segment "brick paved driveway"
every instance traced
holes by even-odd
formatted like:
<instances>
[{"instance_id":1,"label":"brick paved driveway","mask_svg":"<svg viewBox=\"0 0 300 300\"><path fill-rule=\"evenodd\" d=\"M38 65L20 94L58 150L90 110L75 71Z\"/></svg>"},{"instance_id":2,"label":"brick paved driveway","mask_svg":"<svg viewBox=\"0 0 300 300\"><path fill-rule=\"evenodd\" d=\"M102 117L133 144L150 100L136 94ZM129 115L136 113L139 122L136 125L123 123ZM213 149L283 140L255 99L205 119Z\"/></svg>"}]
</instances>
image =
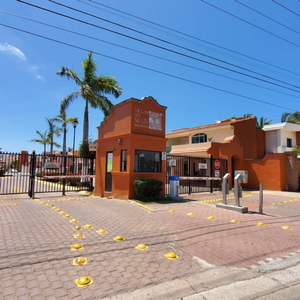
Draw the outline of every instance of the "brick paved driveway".
<instances>
[{"instance_id":1,"label":"brick paved driveway","mask_svg":"<svg viewBox=\"0 0 300 300\"><path fill-rule=\"evenodd\" d=\"M293 201L291 197L265 196L264 216L254 213L244 215L214 207L218 195L202 196L198 198L189 197L189 201L184 203L154 204L147 205L153 212L126 201L92 197L71 196L64 197L46 198L36 201L24 197L14 198L0 198L0 234L2 243L0 245L0 279L2 299L96 299L128 292L147 286L169 281L203 271L210 265L252 269L264 263L294 255L299 251L300 225L300 201ZM94 284L79 289L73 281L77 278L88 275L93 279ZM93 228L80 230L85 236L75 240L73 227L77 225L83 226L92 223ZM257 200L258 194L250 194L242 201L253 208ZM87 257L87 264L82 266L72 266L73 259L80 256ZM172 262L163 256L169 252L173 252L180 256ZM67 219L63 214L44 203L52 204L72 216ZM73 243L82 243L83 250L70 251ZM149 247L145 252L133 248L141 242ZM119 235L124 236L126 241L116 242L113 238ZM101 228L107 230L107 234L99 235L96 231ZM292 230L281 229L283 225L290 226ZM256 226L256 222L263 222L266 226ZM79 223L69 223L74 218L78 219ZM232 219L237 219L240 223L231 223ZM216 220L207 219L212 215ZM169 213L172 208L176 213ZM196 215L190 217L191 212Z\"/></svg>"}]
</instances>

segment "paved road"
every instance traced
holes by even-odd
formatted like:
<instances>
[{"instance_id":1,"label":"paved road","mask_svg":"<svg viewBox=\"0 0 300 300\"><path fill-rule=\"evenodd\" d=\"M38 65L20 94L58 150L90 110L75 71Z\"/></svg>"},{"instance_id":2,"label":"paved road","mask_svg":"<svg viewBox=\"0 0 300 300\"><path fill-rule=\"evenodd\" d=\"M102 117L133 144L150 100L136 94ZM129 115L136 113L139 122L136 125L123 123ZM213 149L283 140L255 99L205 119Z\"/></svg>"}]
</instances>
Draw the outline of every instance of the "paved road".
<instances>
[{"instance_id":1,"label":"paved road","mask_svg":"<svg viewBox=\"0 0 300 300\"><path fill-rule=\"evenodd\" d=\"M240 289L243 297L258 287L261 279L261 285L270 287L256 293L255 298L274 292L281 293L283 287L290 288L290 294L298 287L291 281L267 277L281 266L296 268L289 273L296 277L299 258L300 218L298 213L300 206L298 194L271 194L265 195L264 215L257 214L258 193L245 192L241 203L248 206L252 213L242 214L214 207L219 200L220 194L204 194L185 197L186 202L178 202L141 206L131 202L70 193L65 197L50 195L36 195L44 198L32 200L24 196L0 197L0 216L1 232L0 257L1 261L0 272L1 293L2 299L105 299L178 299L182 296L191 299L226 299L226 292ZM78 288L73 281L82 276L90 276L94 283L88 286ZM77 225L83 226L92 223L93 228L81 230L83 237L75 240L73 227ZM80 256L87 258L87 265L72 266L73 259ZM84 249L72 251L70 246L76 243L81 243ZM164 255L171 252L179 256L174 260L167 259ZM149 247L144 251L134 249L141 242ZM101 228L107 230L106 234L101 235L95 232ZM247 283L253 287L249 291L239 282ZM117 242L114 237L122 235L126 240ZM72 216L66 218L61 209ZM70 223L75 217L79 223ZM283 299L281 298L262 298L266 299ZM256 225L264 222L264 226ZM230 222L237 219L238 223Z\"/></svg>"}]
</instances>

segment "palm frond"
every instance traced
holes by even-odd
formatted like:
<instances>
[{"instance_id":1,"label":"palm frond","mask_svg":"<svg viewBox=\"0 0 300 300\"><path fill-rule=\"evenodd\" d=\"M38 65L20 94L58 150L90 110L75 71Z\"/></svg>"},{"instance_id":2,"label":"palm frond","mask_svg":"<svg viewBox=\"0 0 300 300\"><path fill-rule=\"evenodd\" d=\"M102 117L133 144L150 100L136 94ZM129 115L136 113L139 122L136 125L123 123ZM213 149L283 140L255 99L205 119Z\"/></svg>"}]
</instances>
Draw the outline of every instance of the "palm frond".
<instances>
[{"instance_id":1,"label":"palm frond","mask_svg":"<svg viewBox=\"0 0 300 300\"><path fill-rule=\"evenodd\" d=\"M77 85L79 85L81 84L81 80L80 78L74 70L70 69L67 68L63 66L60 71L59 70L56 74L61 76L62 77L67 77L67 79L71 79L74 80Z\"/></svg>"},{"instance_id":2,"label":"palm frond","mask_svg":"<svg viewBox=\"0 0 300 300\"><path fill-rule=\"evenodd\" d=\"M60 107L60 111L65 111L71 103L72 103L77 99L80 94L79 92L74 92L70 94L61 100Z\"/></svg>"}]
</instances>

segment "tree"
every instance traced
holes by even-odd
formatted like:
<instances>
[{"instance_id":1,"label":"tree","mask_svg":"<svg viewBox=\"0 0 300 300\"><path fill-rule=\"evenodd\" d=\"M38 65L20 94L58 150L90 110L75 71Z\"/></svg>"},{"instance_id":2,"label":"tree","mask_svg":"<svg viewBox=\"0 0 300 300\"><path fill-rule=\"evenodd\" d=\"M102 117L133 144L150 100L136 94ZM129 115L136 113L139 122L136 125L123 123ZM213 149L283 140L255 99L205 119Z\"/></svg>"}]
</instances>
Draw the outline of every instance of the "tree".
<instances>
[{"instance_id":1,"label":"tree","mask_svg":"<svg viewBox=\"0 0 300 300\"><path fill-rule=\"evenodd\" d=\"M62 128L61 128L63 132L63 147L62 152L63 156L65 156L67 151L66 150L66 142L67 124L70 123L71 123L75 121L78 121L78 118L76 117L67 118L66 112L63 109L57 116L52 119L55 122L62 123Z\"/></svg>"},{"instance_id":2,"label":"tree","mask_svg":"<svg viewBox=\"0 0 300 300\"><path fill-rule=\"evenodd\" d=\"M253 117L253 114L249 113L245 114L243 114L245 115L242 117L247 118Z\"/></svg>"},{"instance_id":3,"label":"tree","mask_svg":"<svg viewBox=\"0 0 300 300\"><path fill-rule=\"evenodd\" d=\"M281 118L281 122L285 122L297 124L300 124L300 111L297 111L293 113L287 112L283 113Z\"/></svg>"},{"instance_id":4,"label":"tree","mask_svg":"<svg viewBox=\"0 0 300 300\"><path fill-rule=\"evenodd\" d=\"M50 154L51 160L53 153L53 146L56 146L58 148L62 147L54 141L54 136L60 137L60 129L54 125L56 124L53 123L53 119L46 118L46 119L48 123L49 129L48 136L50 143Z\"/></svg>"},{"instance_id":5,"label":"tree","mask_svg":"<svg viewBox=\"0 0 300 300\"><path fill-rule=\"evenodd\" d=\"M282 114L281 121L283 123L288 122L288 120L291 115L291 113L289 112L285 112Z\"/></svg>"},{"instance_id":6,"label":"tree","mask_svg":"<svg viewBox=\"0 0 300 300\"><path fill-rule=\"evenodd\" d=\"M40 144L42 144L44 147L44 156L46 153L46 145L51 143L50 142L50 141L47 130L44 133L44 134L39 131L36 131L37 135L38 133L39 138L35 139L32 139L28 141L30 142L34 142Z\"/></svg>"},{"instance_id":7,"label":"tree","mask_svg":"<svg viewBox=\"0 0 300 300\"><path fill-rule=\"evenodd\" d=\"M258 129L262 129L265 125L269 125L273 120L274 119L270 119L261 117L259 122L257 119L256 122L256 126Z\"/></svg>"},{"instance_id":8,"label":"tree","mask_svg":"<svg viewBox=\"0 0 300 300\"><path fill-rule=\"evenodd\" d=\"M117 98L121 95L122 89L115 78L108 76L96 76L96 62L92 58L92 52L89 52L88 57L82 62L83 72L84 70L84 75L81 79L74 70L67 68L63 66L57 74L63 77L66 77L75 81L79 88L79 90L72 93L63 98L60 105L61 110L66 110L72 102L76 100L79 96L85 100L84 118L83 127L83 141L88 142L89 134L89 126L88 111L89 105L93 108L100 108L106 117L110 112L113 105L110 101L104 94L110 94Z\"/></svg>"}]
</instances>

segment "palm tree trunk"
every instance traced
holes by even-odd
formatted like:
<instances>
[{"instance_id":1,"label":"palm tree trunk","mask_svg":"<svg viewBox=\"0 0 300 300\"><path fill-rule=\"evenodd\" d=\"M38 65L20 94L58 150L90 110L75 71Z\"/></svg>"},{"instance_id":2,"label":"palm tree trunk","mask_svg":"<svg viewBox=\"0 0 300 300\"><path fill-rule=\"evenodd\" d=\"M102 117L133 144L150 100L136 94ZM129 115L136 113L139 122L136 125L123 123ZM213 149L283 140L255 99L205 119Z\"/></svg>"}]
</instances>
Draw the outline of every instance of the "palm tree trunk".
<instances>
[{"instance_id":1,"label":"palm tree trunk","mask_svg":"<svg viewBox=\"0 0 300 300\"><path fill-rule=\"evenodd\" d=\"M86 100L86 105L84 115L83 132L83 142L88 142L89 136L89 118L88 107L88 103Z\"/></svg>"},{"instance_id":2,"label":"palm tree trunk","mask_svg":"<svg viewBox=\"0 0 300 300\"><path fill-rule=\"evenodd\" d=\"M65 164L66 148L66 124L63 124L63 129L64 127L63 134L63 151L62 155L63 153L62 164L62 171L64 175L65 173Z\"/></svg>"},{"instance_id":3,"label":"palm tree trunk","mask_svg":"<svg viewBox=\"0 0 300 300\"><path fill-rule=\"evenodd\" d=\"M50 162L54 161L53 160L53 135L51 138L50 153Z\"/></svg>"}]
</instances>

